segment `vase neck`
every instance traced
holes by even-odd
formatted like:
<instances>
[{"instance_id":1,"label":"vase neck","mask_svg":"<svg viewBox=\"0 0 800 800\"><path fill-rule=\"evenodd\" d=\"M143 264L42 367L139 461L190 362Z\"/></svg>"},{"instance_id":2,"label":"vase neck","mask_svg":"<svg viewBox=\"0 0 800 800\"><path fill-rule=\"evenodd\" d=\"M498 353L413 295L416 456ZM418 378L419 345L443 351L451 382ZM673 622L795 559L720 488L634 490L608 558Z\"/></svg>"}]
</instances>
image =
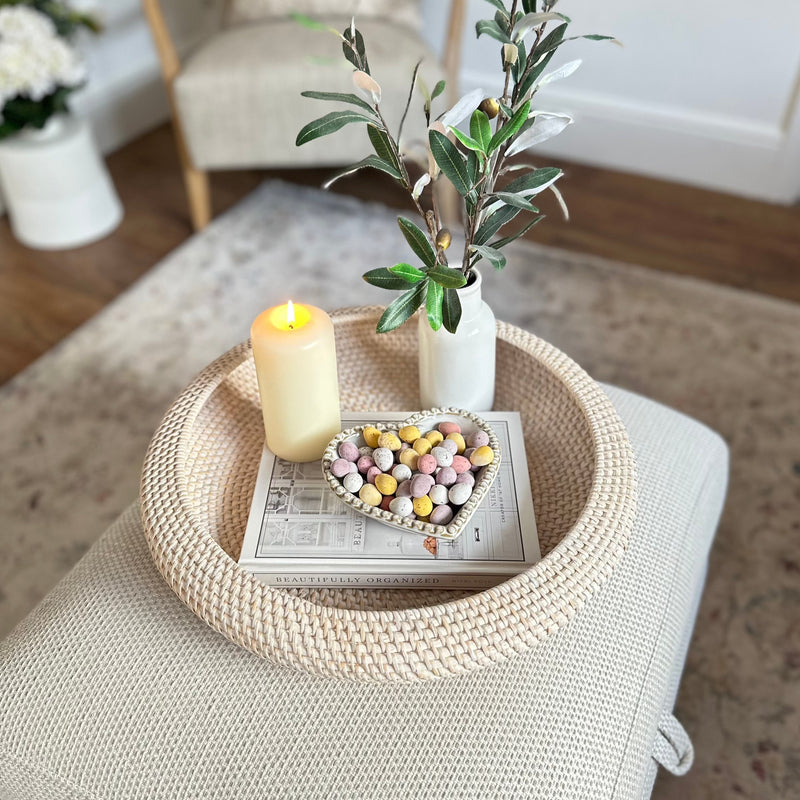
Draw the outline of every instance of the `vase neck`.
<instances>
[{"instance_id":1,"label":"vase neck","mask_svg":"<svg viewBox=\"0 0 800 800\"><path fill-rule=\"evenodd\" d=\"M482 281L480 273L475 272L476 277L472 283L458 290L458 296L461 302L462 314L463 318L469 318L475 316L481 311L482 301L481 287Z\"/></svg>"}]
</instances>

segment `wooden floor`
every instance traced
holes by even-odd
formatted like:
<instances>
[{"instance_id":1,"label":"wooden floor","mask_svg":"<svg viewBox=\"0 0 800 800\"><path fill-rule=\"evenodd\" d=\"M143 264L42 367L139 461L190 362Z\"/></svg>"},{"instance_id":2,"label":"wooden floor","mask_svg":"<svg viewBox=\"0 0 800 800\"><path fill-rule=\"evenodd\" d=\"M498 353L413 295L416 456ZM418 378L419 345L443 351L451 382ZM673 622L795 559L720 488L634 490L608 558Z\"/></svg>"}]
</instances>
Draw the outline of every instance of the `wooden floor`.
<instances>
[{"instance_id":1,"label":"wooden floor","mask_svg":"<svg viewBox=\"0 0 800 800\"><path fill-rule=\"evenodd\" d=\"M800 302L800 207L777 206L616 172L558 162L567 173L561 184L571 211L571 223L564 223L555 207L544 207L550 217L529 234L538 242L728 284ZM15 242L6 216L0 220L0 383L7 380L99 310L192 233L170 128L166 125L134 141L109 157L108 164L126 211L122 225L108 238L83 248L59 252L33 251ZM318 186L330 170L216 172L211 179L215 214L231 206L268 176ZM342 180L336 191L401 207L407 202L403 192L379 175Z\"/></svg>"}]
</instances>

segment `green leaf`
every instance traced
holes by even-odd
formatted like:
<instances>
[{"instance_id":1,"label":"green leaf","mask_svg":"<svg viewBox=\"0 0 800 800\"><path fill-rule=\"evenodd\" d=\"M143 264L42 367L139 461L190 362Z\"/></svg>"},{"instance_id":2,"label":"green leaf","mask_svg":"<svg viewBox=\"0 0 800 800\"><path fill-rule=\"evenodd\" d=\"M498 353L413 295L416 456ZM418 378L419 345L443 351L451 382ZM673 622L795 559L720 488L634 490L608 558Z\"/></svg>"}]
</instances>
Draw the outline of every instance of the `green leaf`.
<instances>
[{"instance_id":1,"label":"green leaf","mask_svg":"<svg viewBox=\"0 0 800 800\"><path fill-rule=\"evenodd\" d=\"M442 325L442 318L443 314L442 310L443 292L442 286L433 281L429 281L426 298L426 310L427 316L430 326L434 331L438 331Z\"/></svg>"},{"instance_id":2,"label":"green leaf","mask_svg":"<svg viewBox=\"0 0 800 800\"><path fill-rule=\"evenodd\" d=\"M443 326L451 333L455 333L458 327L461 317L462 312L460 300L457 290L453 289L444 289L443 293L442 314Z\"/></svg>"},{"instance_id":3,"label":"green leaf","mask_svg":"<svg viewBox=\"0 0 800 800\"><path fill-rule=\"evenodd\" d=\"M526 73L519 83L519 95L524 96L532 87L544 71L555 54L555 50L553 50L545 56L541 62L532 67L530 72Z\"/></svg>"},{"instance_id":4,"label":"green leaf","mask_svg":"<svg viewBox=\"0 0 800 800\"><path fill-rule=\"evenodd\" d=\"M519 214L520 209L509 206L503 206L486 218L476 233L473 239L474 243L480 245L484 244L490 240L503 226Z\"/></svg>"},{"instance_id":5,"label":"green leaf","mask_svg":"<svg viewBox=\"0 0 800 800\"><path fill-rule=\"evenodd\" d=\"M507 33L503 31L496 21L492 20L481 20L476 23L476 36L487 35L503 43L510 43L511 40Z\"/></svg>"},{"instance_id":6,"label":"green leaf","mask_svg":"<svg viewBox=\"0 0 800 800\"><path fill-rule=\"evenodd\" d=\"M463 287L466 283L466 279L462 272L458 269L445 266L440 264L437 264L427 272L427 277L434 281L445 288L455 289Z\"/></svg>"},{"instance_id":7,"label":"green leaf","mask_svg":"<svg viewBox=\"0 0 800 800\"><path fill-rule=\"evenodd\" d=\"M446 82L443 80L438 81L430 95L430 99L432 100L441 95L444 90L446 86Z\"/></svg>"},{"instance_id":8,"label":"green leaf","mask_svg":"<svg viewBox=\"0 0 800 800\"><path fill-rule=\"evenodd\" d=\"M510 192L495 192L494 197L500 200L507 205L534 213L538 213L539 209L531 204L528 200L521 196Z\"/></svg>"},{"instance_id":9,"label":"green leaf","mask_svg":"<svg viewBox=\"0 0 800 800\"><path fill-rule=\"evenodd\" d=\"M523 73L526 66L527 60L526 46L524 40L521 40L516 43L517 45L518 56L516 61L512 67L512 78L516 84L519 80L519 76Z\"/></svg>"},{"instance_id":10,"label":"green leaf","mask_svg":"<svg viewBox=\"0 0 800 800\"><path fill-rule=\"evenodd\" d=\"M403 234L414 253L419 257L425 266L432 267L436 264L436 255L431 244L421 229L408 219L402 217L398 217L398 224Z\"/></svg>"},{"instance_id":11,"label":"green leaf","mask_svg":"<svg viewBox=\"0 0 800 800\"><path fill-rule=\"evenodd\" d=\"M523 235L534 226L544 219L544 215L540 215L523 227L522 229L515 233L497 240L491 242L490 247L498 250L517 239Z\"/></svg>"},{"instance_id":12,"label":"green leaf","mask_svg":"<svg viewBox=\"0 0 800 800\"><path fill-rule=\"evenodd\" d=\"M360 162L356 164L346 168L335 174L323 184L322 188L327 189L337 181L346 176L354 173L364 168L372 168L384 172L397 180L401 179L400 173L390 164L373 155L369 155Z\"/></svg>"},{"instance_id":13,"label":"green leaf","mask_svg":"<svg viewBox=\"0 0 800 800\"><path fill-rule=\"evenodd\" d=\"M503 269L506 264L506 257L498 250L493 247L486 245L477 245L473 244L469 249L475 252L481 257L485 258L491 263L494 268L499 270Z\"/></svg>"},{"instance_id":14,"label":"green leaf","mask_svg":"<svg viewBox=\"0 0 800 800\"><path fill-rule=\"evenodd\" d=\"M474 186L479 180L481 173L481 165L479 157L475 151L470 151L467 155L467 170L470 182ZM474 192L469 194L474 194Z\"/></svg>"},{"instance_id":15,"label":"green leaf","mask_svg":"<svg viewBox=\"0 0 800 800\"><path fill-rule=\"evenodd\" d=\"M446 136L435 130L429 130L429 140L432 153L437 164L461 195L467 195L472 188L470 183L465 161L455 146Z\"/></svg>"},{"instance_id":16,"label":"green leaf","mask_svg":"<svg viewBox=\"0 0 800 800\"><path fill-rule=\"evenodd\" d=\"M469 150L474 151L483 152L483 148L481 144L455 127L450 126L449 129L464 146Z\"/></svg>"},{"instance_id":17,"label":"green leaf","mask_svg":"<svg viewBox=\"0 0 800 800\"><path fill-rule=\"evenodd\" d=\"M350 26L343 31L345 42L342 43L343 52L346 59L358 69L361 69L369 75L370 71L366 55L365 45L362 34L356 29L354 42ZM358 55L352 51L351 44L354 44Z\"/></svg>"},{"instance_id":18,"label":"green leaf","mask_svg":"<svg viewBox=\"0 0 800 800\"><path fill-rule=\"evenodd\" d=\"M368 284L389 290L407 290L413 285L400 276L393 274L388 268L377 268L364 273L362 277Z\"/></svg>"},{"instance_id":19,"label":"green leaf","mask_svg":"<svg viewBox=\"0 0 800 800\"><path fill-rule=\"evenodd\" d=\"M481 151L486 153L488 149L492 136L491 125L487 115L478 108L473 113L470 120L470 132L472 139L479 143Z\"/></svg>"},{"instance_id":20,"label":"green leaf","mask_svg":"<svg viewBox=\"0 0 800 800\"><path fill-rule=\"evenodd\" d=\"M407 263L402 262L389 268L389 272L402 278L409 283L415 283L425 278L426 273Z\"/></svg>"},{"instance_id":21,"label":"green leaf","mask_svg":"<svg viewBox=\"0 0 800 800\"><path fill-rule=\"evenodd\" d=\"M508 11L505 6L502 0L485 0L489 3L496 8L496 9L504 14L508 17Z\"/></svg>"},{"instance_id":22,"label":"green leaf","mask_svg":"<svg viewBox=\"0 0 800 800\"><path fill-rule=\"evenodd\" d=\"M545 54L550 52L558 47L562 42L568 26L566 22L555 28L543 38L531 54L533 63L539 60Z\"/></svg>"},{"instance_id":23,"label":"green leaf","mask_svg":"<svg viewBox=\"0 0 800 800\"><path fill-rule=\"evenodd\" d=\"M536 7L537 5L536 0L522 0L522 6L524 13L535 13L537 9Z\"/></svg>"},{"instance_id":24,"label":"green leaf","mask_svg":"<svg viewBox=\"0 0 800 800\"><path fill-rule=\"evenodd\" d=\"M368 136L378 157L389 163L400 173L400 165L397 159L388 133L374 125L370 123L367 127Z\"/></svg>"},{"instance_id":25,"label":"green leaf","mask_svg":"<svg viewBox=\"0 0 800 800\"><path fill-rule=\"evenodd\" d=\"M358 122L370 122L371 119L358 112L348 110L332 112L309 123L301 129L297 136L296 145L300 146L306 143L339 130L347 124Z\"/></svg>"},{"instance_id":26,"label":"green leaf","mask_svg":"<svg viewBox=\"0 0 800 800\"><path fill-rule=\"evenodd\" d=\"M385 333L397 328L409 319L425 300L427 292L428 280L423 280L392 302L382 315L377 325L377 333Z\"/></svg>"},{"instance_id":27,"label":"green leaf","mask_svg":"<svg viewBox=\"0 0 800 800\"><path fill-rule=\"evenodd\" d=\"M373 116L375 116L374 109L366 102L354 94L350 93L324 92L314 91L302 91L301 96L314 99L329 101L337 101L351 104L359 107Z\"/></svg>"},{"instance_id":28,"label":"green leaf","mask_svg":"<svg viewBox=\"0 0 800 800\"><path fill-rule=\"evenodd\" d=\"M525 101L508 121L498 129L492 137L487 153L491 153L505 141L518 132L527 119L530 108L530 101Z\"/></svg>"},{"instance_id":29,"label":"green leaf","mask_svg":"<svg viewBox=\"0 0 800 800\"><path fill-rule=\"evenodd\" d=\"M560 169L553 167L545 167L547 168L536 169L510 182L504 189L504 193L517 193L530 190L537 189L549 183L563 173Z\"/></svg>"}]
</instances>

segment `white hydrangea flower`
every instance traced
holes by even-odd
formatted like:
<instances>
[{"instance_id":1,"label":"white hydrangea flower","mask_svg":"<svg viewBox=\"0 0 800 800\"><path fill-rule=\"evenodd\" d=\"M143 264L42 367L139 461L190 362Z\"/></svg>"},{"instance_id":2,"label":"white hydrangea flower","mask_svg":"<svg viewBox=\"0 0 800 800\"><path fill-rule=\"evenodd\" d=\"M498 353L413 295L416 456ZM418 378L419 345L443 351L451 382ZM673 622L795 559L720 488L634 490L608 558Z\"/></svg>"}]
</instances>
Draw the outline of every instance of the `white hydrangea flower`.
<instances>
[{"instance_id":1,"label":"white hydrangea flower","mask_svg":"<svg viewBox=\"0 0 800 800\"><path fill-rule=\"evenodd\" d=\"M85 66L77 51L58 35L51 18L27 6L0 7L0 109L10 99L20 95L38 102L60 87L75 88L85 80L86 74Z\"/></svg>"}]
</instances>

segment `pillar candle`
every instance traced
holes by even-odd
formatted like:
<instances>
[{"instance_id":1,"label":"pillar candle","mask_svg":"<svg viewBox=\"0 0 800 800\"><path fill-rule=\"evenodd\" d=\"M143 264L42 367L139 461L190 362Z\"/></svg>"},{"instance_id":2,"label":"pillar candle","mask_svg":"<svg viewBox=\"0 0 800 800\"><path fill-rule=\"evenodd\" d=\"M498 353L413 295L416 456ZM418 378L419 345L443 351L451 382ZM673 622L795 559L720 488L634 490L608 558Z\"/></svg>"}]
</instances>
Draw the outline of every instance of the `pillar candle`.
<instances>
[{"instance_id":1,"label":"pillar candle","mask_svg":"<svg viewBox=\"0 0 800 800\"><path fill-rule=\"evenodd\" d=\"M294 305L290 303L270 308L257 317L250 329L265 428L267 447L277 456L287 461L306 462L320 460L327 444L341 429L334 331L330 317L321 309L308 305Z\"/></svg>"}]
</instances>

